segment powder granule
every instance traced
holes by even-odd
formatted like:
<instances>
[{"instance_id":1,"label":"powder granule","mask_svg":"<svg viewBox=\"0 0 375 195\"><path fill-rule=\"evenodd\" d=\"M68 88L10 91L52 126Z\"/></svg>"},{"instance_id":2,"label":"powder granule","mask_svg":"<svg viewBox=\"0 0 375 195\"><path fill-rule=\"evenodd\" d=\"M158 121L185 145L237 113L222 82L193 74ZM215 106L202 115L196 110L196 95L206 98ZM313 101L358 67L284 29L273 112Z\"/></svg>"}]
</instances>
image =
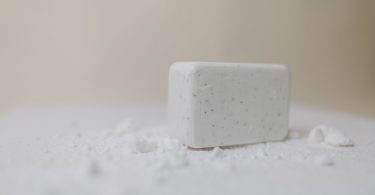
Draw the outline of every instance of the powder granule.
<instances>
[{"instance_id":1,"label":"powder granule","mask_svg":"<svg viewBox=\"0 0 375 195\"><path fill-rule=\"evenodd\" d=\"M318 155L320 156L316 156L314 159L314 163L321 166L333 166L335 163L334 162L329 156L325 155Z\"/></svg>"},{"instance_id":2,"label":"powder granule","mask_svg":"<svg viewBox=\"0 0 375 195\"><path fill-rule=\"evenodd\" d=\"M320 143L324 142L324 138L325 139L322 131L321 128L315 127L317 128L313 128L310 132L308 137L308 141L312 143Z\"/></svg>"},{"instance_id":3,"label":"powder granule","mask_svg":"<svg viewBox=\"0 0 375 195\"><path fill-rule=\"evenodd\" d=\"M221 158L225 156L224 151L219 147L214 147L212 151L212 157L215 158Z\"/></svg>"},{"instance_id":4,"label":"powder granule","mask_svg":"<svg viewBox=\"0 0 375 195\"><path fill-rule=\"evenodd\" d=\"M151 140L143 138L134 138L134 139L131 144L130 147L133 153L147 153L156 151L158 147L157 143Z\"/></svg>"},{"instance_id":5,"label":"powder granule","mask_svg":"<svg viewBox=\"0 0 375 195\"><path fill-rule=\"evenodd\" d=\"M342 147L343 146L354 146L354 144L352 140L344 135L342 132L335 128L326 126L324 125L319 125L311 130L309 134L308 140L313 143L325 143L332 146Z\"/></svg>"}]
</instances>

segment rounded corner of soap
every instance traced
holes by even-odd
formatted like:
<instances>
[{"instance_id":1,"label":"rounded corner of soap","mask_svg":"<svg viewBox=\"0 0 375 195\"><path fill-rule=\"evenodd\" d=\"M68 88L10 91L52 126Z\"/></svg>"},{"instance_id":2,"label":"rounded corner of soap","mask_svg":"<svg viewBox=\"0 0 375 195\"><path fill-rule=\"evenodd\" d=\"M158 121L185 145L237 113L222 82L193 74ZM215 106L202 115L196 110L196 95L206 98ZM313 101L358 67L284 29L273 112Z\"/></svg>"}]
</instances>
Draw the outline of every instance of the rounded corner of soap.
<instances>
[{"instance_id":1,"label":"rounded corner of soap","mask_svg":"<svg viewBox=\"0 0 375 195\"><path fill-rule=\"evenodd\" d=\"M169 68L169 70L170 72L174 70L179 69L179 67L181 63L179 62L175 62L171 64Z\"/></svg>"},{"instance_id":2,"label":"rounded corner of soap","mask_svg":"<svg viewBox=\"0 0 375 195\"><path fill-rule=\"evenodd\" d=\"M284 71L289 72L289 66L285 64L275 64L280 70Z\"/></svg>"},{"instance_id":3,"label":"rounded corner of soap","mask_svg":"<svg viewBox=\"0 0 375 195\"><path fill-rule=\"evenodd\" d=\"M189 74L192 75L196 74L203 68L203 64L201 62L187 61L177 61L170 66L169 71L181 71L185 73L185 74Z\"/></svg>"},{"instance_id":4,"label":"rounded corner of soap","mask_svg":"<svg viewBox=\"0 0 375 195\"><path fill-rule=\"evenodd\" d=\"M291 77L291 73L289 68L288 65L282 64L275 64L278 68L279 70L283 72L286 76L287 80L289 81Z\"/></svg>"}]
</instances>

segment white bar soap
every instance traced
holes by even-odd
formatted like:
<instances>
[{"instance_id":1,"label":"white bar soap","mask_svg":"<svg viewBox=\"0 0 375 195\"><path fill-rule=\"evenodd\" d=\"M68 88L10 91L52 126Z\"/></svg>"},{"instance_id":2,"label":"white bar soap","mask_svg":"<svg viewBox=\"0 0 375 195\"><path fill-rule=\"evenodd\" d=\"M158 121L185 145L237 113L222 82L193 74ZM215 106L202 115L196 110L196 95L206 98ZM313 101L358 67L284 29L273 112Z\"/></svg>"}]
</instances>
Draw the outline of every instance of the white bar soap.
<instances>
[{"instance_id":1,"label":"white bar soap","mask_svg":"<svg viewBox=\"0 0 375 195\"><path fill-rule=\"evenodd\" d=\"M193 148L201 148L219 146L226 146L262 142L282 140L286 137L288 131L289 83L289 73L286 66L277 64L256 64L234 63L194 62L177 62L171 66L169 74L168 117L169 131L172 136L179 139L187 145Z\"/></svg>"}]
</instances>

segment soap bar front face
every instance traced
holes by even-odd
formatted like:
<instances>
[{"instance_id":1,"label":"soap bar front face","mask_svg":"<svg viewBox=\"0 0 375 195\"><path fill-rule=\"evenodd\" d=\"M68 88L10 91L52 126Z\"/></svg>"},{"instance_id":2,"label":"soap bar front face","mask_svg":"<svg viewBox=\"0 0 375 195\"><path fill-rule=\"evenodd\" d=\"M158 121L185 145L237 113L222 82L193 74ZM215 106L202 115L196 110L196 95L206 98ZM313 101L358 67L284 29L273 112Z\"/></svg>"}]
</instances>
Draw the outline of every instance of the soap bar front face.
<instances>
[{"instance_id":1,"label":"soap bar front face","mask_svg":"<svg viewBox=\"0 0 375 195\"><path fill-rule=\"evenodd\" d=\"M216 63L208 62L177 62L171 66L169 76L168 115L169 130L171 135L181 140L190 147L199 148L245 144L261 142L282 140L286 135L288 130L289 84L289 76L287 67L283 65L273 64Z\"/></svg>"}]
</instances>

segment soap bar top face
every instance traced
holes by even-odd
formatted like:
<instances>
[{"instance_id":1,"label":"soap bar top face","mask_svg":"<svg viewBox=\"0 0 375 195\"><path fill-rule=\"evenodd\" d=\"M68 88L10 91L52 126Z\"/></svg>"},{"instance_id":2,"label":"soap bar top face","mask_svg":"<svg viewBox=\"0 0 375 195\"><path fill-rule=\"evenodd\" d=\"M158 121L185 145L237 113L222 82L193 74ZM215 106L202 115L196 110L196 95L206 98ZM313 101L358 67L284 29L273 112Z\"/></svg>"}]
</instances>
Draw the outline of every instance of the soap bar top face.
<instances>
[{"instance_id":1,"label":"soap bar top face","mask_svg":"<svg viewBox=\"0 0 375 195\"><path fill-rule=\"evenodd\" d=\"M210 62L177 62L170 67L169 78L168 113L169 132L172 136L181 140L190 147L199 148L245 144L261 142L282 140L286 135L288 130L289 84L289 76L287 67L283 65L273 64L216 63Z\"/></svg>"}]
</instances>

